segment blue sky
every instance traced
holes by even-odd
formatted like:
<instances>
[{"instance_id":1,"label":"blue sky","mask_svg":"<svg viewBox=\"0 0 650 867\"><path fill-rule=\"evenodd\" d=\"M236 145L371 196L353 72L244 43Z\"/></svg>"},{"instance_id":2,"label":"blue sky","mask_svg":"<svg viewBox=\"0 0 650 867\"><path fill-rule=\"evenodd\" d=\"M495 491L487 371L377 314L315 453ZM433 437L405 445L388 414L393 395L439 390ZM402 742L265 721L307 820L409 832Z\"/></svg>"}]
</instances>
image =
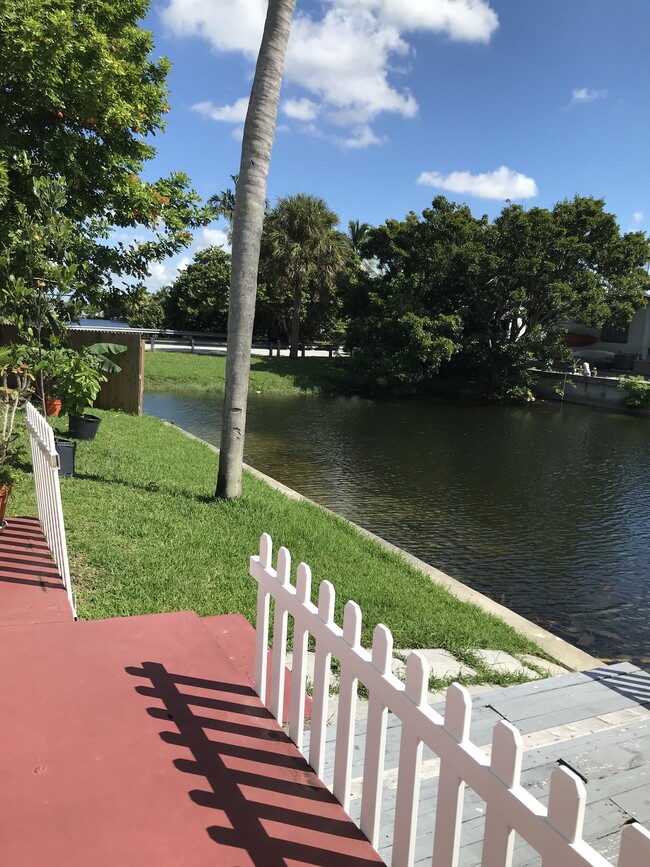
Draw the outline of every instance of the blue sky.
<instances>
[{"instance_id":1,"label":"blue sky","mask_svg":"<svg viewBox=\"0 0 650 867\"><path fill-rule=\"evenodd\" d=\"M321 195L340 216L343 229L352 218L375 225L427 207L436 194L467 203L475 214L498 215L507 197L528 206L550 207L559 200L576 194L603 197L624 230L650 230L650 0L359 0L297 1L269 179L268 198L305 192ZM145 25L153 31L156 51L173 61L167 133L154 140L159 154L145 172L149 179L182 168L204 198L228 186L239 165L241 130L265 13L265 0L161 0L153 3ZM200 233L186 254L154 267L150 288L166 284L202 245L225 242L225 227L217 222Z\"/></svg>"}]
</instances>

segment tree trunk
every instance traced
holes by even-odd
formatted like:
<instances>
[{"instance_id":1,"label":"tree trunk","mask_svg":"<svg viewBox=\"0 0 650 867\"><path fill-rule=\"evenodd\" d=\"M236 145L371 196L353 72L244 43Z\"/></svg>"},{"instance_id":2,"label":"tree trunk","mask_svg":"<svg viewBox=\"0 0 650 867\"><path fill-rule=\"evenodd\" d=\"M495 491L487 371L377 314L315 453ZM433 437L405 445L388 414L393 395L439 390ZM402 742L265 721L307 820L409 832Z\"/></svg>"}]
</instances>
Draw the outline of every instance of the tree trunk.
<instances>
[{"instance_id":1,"label":"tree trunk","mask_svg":"<svg viewBox=\"0 0 650 867\"><path fill-rule=\"evenodd\" d=\"M299 284L294 287L293 309L290 354L290 358L294 359L298 359L298 350L300 335L300 319L302 295L302 289Z\"/></svg>"},{"instance_id":2,"label":"tree trunk","mask_svg":"<svg viewBox=\"0 0 650 867\"><path fill-rule=\"evenodd\" d=\"M260 246L264 215L268 172L274 135L284 61L290 32L295 0L270 0L244 129L239 177L236 193L232 232L232 270L230 288L225 395L222 424L220 457L216 493L217 498L232 499L241 496L243 455L252 340Z\"/></svg>"}]
</instances>

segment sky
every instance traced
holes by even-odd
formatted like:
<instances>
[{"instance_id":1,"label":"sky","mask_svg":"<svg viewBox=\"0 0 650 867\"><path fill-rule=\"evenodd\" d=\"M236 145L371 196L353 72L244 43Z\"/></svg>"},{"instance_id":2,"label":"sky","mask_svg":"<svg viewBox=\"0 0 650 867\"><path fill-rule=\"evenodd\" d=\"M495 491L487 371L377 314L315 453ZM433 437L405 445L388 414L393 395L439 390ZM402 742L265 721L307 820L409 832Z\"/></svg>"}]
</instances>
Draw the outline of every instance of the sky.
<instances>
[{"instance_id":1,"label":"sky","mask_svg":"<svg viewBox=\"0 0 650 867\"><path fill-rule=\"evenodd\" d=\"M437 194L468 205L476 216L497 216L507 199L528 206L552 207L557 201L579 195L603 198L624 231L650 229L650 0L307 0L297 0L283 83L268 186L269 201L300 192L321 196L340 217L342 231L351 219L375 225L426 209ZM243 123L266 11L264 0L154 0L144 26L154 32L155 53L171 59L170 104L166 132L152 140L159 152L143 174L149 181L175 170L184 170L203 198L233 185L229 176L238 173ZM227 245L225 225L218 221L197 233L192 246L181 255L154 266L148 286L153 290L171 281L199 249L213 243Z\"/></svg>"}]
</instances>

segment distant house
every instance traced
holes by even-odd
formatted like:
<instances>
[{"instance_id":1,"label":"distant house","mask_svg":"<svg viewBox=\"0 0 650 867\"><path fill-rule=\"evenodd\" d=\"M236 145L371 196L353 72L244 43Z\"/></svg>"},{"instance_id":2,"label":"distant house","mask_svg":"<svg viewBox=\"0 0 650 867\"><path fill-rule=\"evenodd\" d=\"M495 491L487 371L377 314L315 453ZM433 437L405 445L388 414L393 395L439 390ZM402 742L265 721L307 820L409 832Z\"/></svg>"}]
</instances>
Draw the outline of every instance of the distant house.
<instances>
[{"instance_id":1,"label":"distant house","mask_svg":"<svg viewBox=\"0 0 650 867\"><path fill-rule=\"evenodd\" d=\"M601 328L590 328L572 323L568 327L566 342L573 352L575 357L596 364L621 370L633 371L650 377L650 293L648 293L648 304L636 313L629 324L624 327L616 327L606 324Z\"/></svg>"}]
</instances>

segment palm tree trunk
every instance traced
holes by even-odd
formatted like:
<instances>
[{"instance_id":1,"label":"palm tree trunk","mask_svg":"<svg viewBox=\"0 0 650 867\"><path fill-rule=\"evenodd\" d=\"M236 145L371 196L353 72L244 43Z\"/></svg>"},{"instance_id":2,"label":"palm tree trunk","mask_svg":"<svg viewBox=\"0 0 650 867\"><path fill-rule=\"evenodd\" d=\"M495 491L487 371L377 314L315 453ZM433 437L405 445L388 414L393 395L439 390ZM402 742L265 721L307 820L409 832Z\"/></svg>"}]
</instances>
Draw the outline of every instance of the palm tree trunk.
<instances>
[{"instance_id":1,"label":"palm tree trunk","mask_svg":"<svg viewBox=\"0 0 650 867\"><path fill-rule=\"evenodd\" d=\"M302 295L302 289L299 284L294 287L292 324L290 354L290 358L297 359L298 355L298 350L300 335L300 318Z\"/></svg>"},{"instance_id":2,"label":"palm tree trunk","mask_svg":"<svg viewBox=\"0 0 650 867\"><path fill-rule=\"evenodd\" d=\"M216 497L226 499L240 497L242 488L243 456L251 352L260 246L265 207L267 179L275 128L281 83L295 0L270 0L244 129L239 177L236 194L232 233L232 265L228 325L226 380Z\"/></svg>"}]
</instances>

